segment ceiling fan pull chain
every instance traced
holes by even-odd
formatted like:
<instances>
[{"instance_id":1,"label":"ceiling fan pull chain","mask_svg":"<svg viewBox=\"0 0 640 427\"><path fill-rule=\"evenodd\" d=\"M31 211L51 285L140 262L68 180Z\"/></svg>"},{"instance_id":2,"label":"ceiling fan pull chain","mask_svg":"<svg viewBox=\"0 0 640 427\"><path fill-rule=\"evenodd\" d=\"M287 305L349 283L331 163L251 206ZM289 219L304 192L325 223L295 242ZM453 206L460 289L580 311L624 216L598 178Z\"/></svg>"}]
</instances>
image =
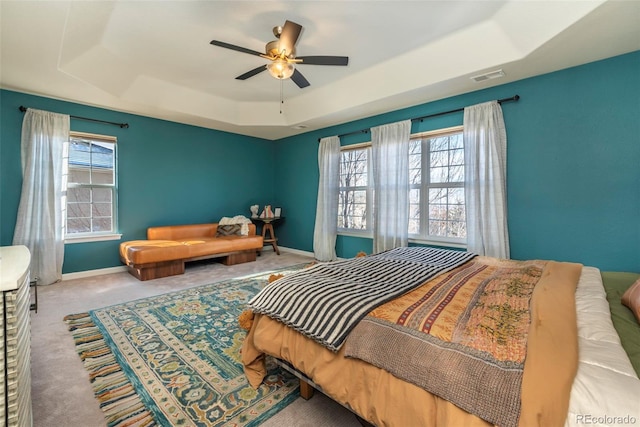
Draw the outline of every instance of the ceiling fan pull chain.
<instances>
[{"instance_id":1,"label":"ceiling fan pull chain","mask_svg":"<svg viewBox=\"0 0 640 427\"><path fill-rule=\"evenodd\" d=\"M282 106L284 102L283 95L283 80L280 80L280 114L282 114Z\"/></svg>"}]
</instances>

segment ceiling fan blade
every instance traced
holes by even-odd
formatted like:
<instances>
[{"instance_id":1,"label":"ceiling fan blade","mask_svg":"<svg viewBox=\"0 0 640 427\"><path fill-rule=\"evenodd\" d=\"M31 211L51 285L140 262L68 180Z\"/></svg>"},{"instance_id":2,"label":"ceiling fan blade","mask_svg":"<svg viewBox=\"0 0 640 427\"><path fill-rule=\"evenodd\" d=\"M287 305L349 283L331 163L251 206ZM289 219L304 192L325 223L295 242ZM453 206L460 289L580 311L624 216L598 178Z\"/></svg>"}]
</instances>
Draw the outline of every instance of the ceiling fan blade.
<instances>
[{"instance_id":1,"label":"ceiling fan blade","mask_svg":"<svg viewBox=\"0 0 640 427\"><path fill-rule=\"evenodd\" d=\"M249 49L241 47L235 45L220 41L216 40L211 40L210 44L221 47L241 52L253 55L260 56L264 54L260 52L259 52Z\"/></svg>"},{"instance_id":2,"label":"ceiling fan blade","mask_svg":"<svg viewBox=\"0 0 640 427\"><path fill-rule=\"evenodd\" d=\"M266 64L251 70L235 78L238 80L245 80L266 70L267 69L267 65Z\"/></svg>"},{"instance_id":3,"label":"ceiling fan blade","mask_svg":"<svg viewBox=\"0 0 640 427\"><path fill-rule=\"evenodd\" d=\"M301 57L297 57L296 59L302 60L302 63L308 65L327 65L344 66L348 65L349 57L339 56L303 56Z\"/></svg>"},{"instance_id":4,"label":"ceiling fan blade","mask_svg":"<svg viewBox=\"0 0 640 427\"><path fill-rule=\"evenodd\" d=\"M286 49L286 54L288 55L292 53L302 29L302 26L296 23L286 20L279 38L280 42L280 49Z\"/></svg>"},{"instance_id":5,"label":"ceiling fan blade","mask_svg":"<svg viewBox=\"0 0 640 427\"><path fill-rule=\"evenodd\" d=\"M296 69L295 69L293 74L291 78L298 87L302 89L308 86L310 86L310 84L304 76Z\"/></svg>"}]
</instances>

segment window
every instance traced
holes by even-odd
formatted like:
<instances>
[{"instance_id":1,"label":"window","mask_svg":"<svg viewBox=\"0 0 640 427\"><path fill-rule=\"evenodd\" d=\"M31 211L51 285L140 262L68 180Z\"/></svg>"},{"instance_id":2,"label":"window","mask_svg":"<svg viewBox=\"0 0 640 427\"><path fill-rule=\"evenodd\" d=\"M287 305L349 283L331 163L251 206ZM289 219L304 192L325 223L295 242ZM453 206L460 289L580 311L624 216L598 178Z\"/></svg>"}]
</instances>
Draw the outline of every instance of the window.
<instances>
[{"instance_id":1,"label":"window","mask_svg":"<svg viewBox=\"0 0 640 427\"><path fill-rule=\"evenodd\" d=\"M464 151L462 127L456 127L412 136L409 149L410 197L409 237L415 239L454 243L464 243L466 239L466 221L464 183Z\"/></svg>"},{"instance_id":2,"label":"window","mask_svg":"<svg viewBox=\"0 0 640 427\"><path fill-rule=\"evenodd\" d=\"M117 198L116 161L116 137L71 132L66 155L66 173L67 183L66 200L63 204L66 208L66 240L101 240L107 238L120 238L116 235L117 225L116 202Z\"/></svg>"},{"instance_id":3,"label":"window","mask_svg":"<svg viewBox=\"0 0 640 427\"><path fill-rule=\"evenodd\" d=\"M409 237L413 240L446 244L464 244L466 240L466 220L464 186L464 151L462 126L413 135L410 142L409 156L410 192ZM371 217L373 198L373 189L368 176L371 148L370 143L341 148L338 215L338 228L340 233L367 234L371 232Z\"/></svg>"},{"instance_id":4,"label":"window","mask_svg":"<svg viewBox=\"0 0 640 427\"><path fill-rule=\"evenodd\" d=\"M352 230L363 231L368 229L371 210L370 207L372 190L369 186L368 180L370 144L364 145L355 145L341 149L340 163L338 217L338 228L342 231Z\"/></svg>"}]
</instances>

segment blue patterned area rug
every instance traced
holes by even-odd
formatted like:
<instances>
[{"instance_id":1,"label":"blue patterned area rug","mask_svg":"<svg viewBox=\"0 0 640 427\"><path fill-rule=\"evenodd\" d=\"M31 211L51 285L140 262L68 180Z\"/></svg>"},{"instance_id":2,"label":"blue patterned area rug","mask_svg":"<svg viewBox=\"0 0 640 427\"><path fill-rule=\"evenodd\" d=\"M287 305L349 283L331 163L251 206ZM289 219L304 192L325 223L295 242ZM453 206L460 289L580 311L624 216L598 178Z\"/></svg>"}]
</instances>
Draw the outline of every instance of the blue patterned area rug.
<instances>
[{"instance_id":1,"label":"blue patterned area rug","mask_svg":"<svg viewBox=\"0 0 640 427\"><path fill-rule=\"evenodd\" d=\"M89 374L97 398L104 413L108 426L257 426L299 397L299 380L279 367L272 362L268 363L269 374L257 391L247 384L240 359L240 351L246 332L238 327L238 316L246 307L246 302L266 284L272 272L221 282L139 300L65 317L76 343L77 350ZM302 265L276 271L282 274L300 269Z\"/></svg>"}]
</instances>

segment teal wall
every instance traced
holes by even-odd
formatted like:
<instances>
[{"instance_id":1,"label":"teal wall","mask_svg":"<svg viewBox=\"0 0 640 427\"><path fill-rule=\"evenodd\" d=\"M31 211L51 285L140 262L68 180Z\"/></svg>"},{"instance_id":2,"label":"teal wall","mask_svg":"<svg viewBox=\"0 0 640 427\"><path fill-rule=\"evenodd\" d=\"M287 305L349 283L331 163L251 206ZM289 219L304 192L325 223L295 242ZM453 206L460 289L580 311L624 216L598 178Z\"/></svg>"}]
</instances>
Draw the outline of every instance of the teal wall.
<instances>
[{"instance_id":1,"label":"teal wall","mask_svg":"<svg viewBox=\"0 0 640 427\"><path fill-rule=\"evenodd\" d=\"M216 222L223 216L250 215L249 206L256 203L263 205L274 201L273 181L269 173L265 173L264 164L274 164L274 152L271 141L97 108L9 91L1 90L0 98L0 245L12 244L21 187L20 138L23 113L18 110L19 105L78 116L117 122L129 122L130 128L124 129L114 126L71 119L71 130L112 135L118 137L119 227L123 240L144 239L148 226L195 223ZM65 245L64 273L96 269L121 265L118 253L119 240Z\"/></svg>"},{"instance_id":2,"label":"teal wall","mask_svg":"<svg viewBox=\"0 0 640 427\"><path fill-rule=\"evenodd\" d=\"M217 221L221 216L248 215L250 204L281 206L286 219L275 227L281 246L312 252L318 178L317 151L319 138L520 94L520 102L502 104L508 134L508 210L511 252L514 259L551 259L579 262L608 270L640 272L640 51L626 55L319 130L273 142L8 91L0 91L0 244L11 245L20 191L20 132L23 115L18 110L19 105L131 124L129 130L72 119L72 130L114 135L118 137L120 230L124 240L144 238L147 226ZM117 241L66 245L64 273L119 265ZM337 255L351 257L361 250L371 252L371 239L338 236ZM463 124L461 112L415 123L411 131L418 132ZM368 133L344 137L343 145L369 140ZM264 164L275 164L272 174L264 170Z\"/></svg>"},{"instance_id":3,"label":"teal wall","mask_svg":"<svg viewBox=\"0 0 640 427\"><path fill-rule=\"evenodd\" d=\"M413 107L280 140L275 145L278 172L275 183L277 204L286 210L287 219L277 230L281 245L312 252L312 246L318 179L317 153L318 138L354 131L373 126L449 110L490 100L520 95L520 101L502 104L508 139L508 213L511 253L514 259L551 259L578 262L608 270L640 272L640 51L630 54ZM371 240L339 235L337 246L338 256L350 257L361 250L371 252ZM462 124L462 112L414 123L411 131L417 132ZM369 140L367 133L343 138L342 145Z\"/></svg>"}]
</instances>

